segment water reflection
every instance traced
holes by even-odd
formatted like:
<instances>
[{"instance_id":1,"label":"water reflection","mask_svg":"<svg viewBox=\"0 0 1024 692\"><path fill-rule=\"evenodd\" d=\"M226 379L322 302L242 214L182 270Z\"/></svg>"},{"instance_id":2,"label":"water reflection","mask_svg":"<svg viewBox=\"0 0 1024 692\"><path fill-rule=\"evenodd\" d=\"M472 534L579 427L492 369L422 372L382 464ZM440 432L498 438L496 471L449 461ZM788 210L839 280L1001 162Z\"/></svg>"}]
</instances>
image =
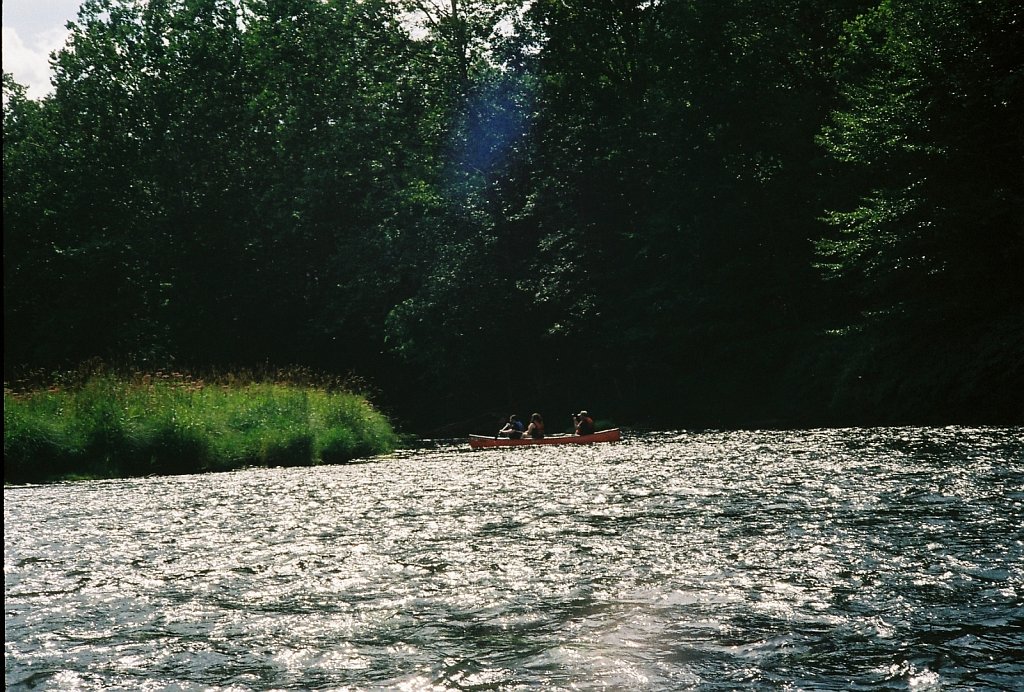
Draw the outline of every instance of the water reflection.
<instances>
[{"instance_id":1,"label":"water reflection","mask_svg":"<svg viewBox=\"0 0 1024 692\"><path fill-rule=\"evenodd\" d=\"M819 689L1012 689L1024 673L1017 653L1024 647L1024 444L1020 430L922 429L667 433L628 436L622 443L581 448L524 448L471 452L461 443L443 443L366 464L329 468L252 470L227 474L5 489L6 682L9 688L356 689L733 689L737 687Z\"/></svg>"}]
</instances>

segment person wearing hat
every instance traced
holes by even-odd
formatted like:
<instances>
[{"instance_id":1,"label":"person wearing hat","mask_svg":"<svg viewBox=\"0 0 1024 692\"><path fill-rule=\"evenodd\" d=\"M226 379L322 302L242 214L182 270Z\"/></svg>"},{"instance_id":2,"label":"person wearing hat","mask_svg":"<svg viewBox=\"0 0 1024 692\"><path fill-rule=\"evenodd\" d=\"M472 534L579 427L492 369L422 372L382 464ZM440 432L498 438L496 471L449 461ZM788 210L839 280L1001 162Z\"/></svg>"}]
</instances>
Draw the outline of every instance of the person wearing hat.
<instances>
[{"instance_id":1,"label":"person wearing hat","mask_svg":"<svg viewBox=\"0 0 1024 692\"><path fill-rule=\"evenodd\" d=\"M575 435L587 435L595 433L595 425L593 420L585 409L572 417L575 425Z\"/></svg>"}]
</instances>

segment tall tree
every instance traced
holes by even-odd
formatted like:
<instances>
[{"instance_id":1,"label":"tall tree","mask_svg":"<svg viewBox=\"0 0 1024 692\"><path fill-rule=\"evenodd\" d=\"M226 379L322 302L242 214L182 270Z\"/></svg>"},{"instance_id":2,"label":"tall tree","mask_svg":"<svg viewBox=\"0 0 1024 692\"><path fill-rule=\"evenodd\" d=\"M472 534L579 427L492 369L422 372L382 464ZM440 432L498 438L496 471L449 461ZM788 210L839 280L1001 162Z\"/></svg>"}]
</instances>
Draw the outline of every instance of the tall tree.
<instances>
[{"instance_id":1,"label":"tall tree","mask_svg":"<svg viewBox=\"0 0 1024 692\"><path fill-rule=\"evenodd\" d=\"M422 270L413 274L412 290L388 313L387 345L410 365L421 390L447 394L453 402L467 403L467 395L493 396L496 391L512 398L515 387L495 368L495 363L514 363L522 358L531 329L517 319L527 311L516 286L529 258L529 237L522 237L519 218L526 194L516 174L526 157L529 93L522 74L510 65L507 45L517 3L500 0L454 0L445 3L411 2L404 4L418 27L419 59L427 70L422 79L432 104L421 137L432 148L433 171L413 199L422 212L410 230L421 240L414 246L421 252ZM492 379L486 392L479 387L481 375Z\"/></svg>"},{"instance_id":2,"label":"tall tree","mask_svg":"<svg viewBox=\"0 0 1024 692\"><path fill-rule=\"evenodd\" d=\"M820 194L809 182L822 171L822 158L812 143L835 93L825 71L842 19L853 15L862 3L844 3L825 12L812 3L606 3L598 11L581 2L536 2L529 13L539 34L538 66L543 92L538 126L541 152L537 215L546 232L546 252L538 269L537 292L558 311L551 331L565 335L565 359L584 352L606 399L673 410L673 416L768 416L775 403L764 394L775 391L821 309L809 263ZM615 373L619 387L609 388L605 373Z\"/></svg>"},{"instance_id":3,"label":"tall tree","mask_svg":"<svg viewBox=\"0 0 1024 692\"><path fill-rule=\"evenodd\" d=\"M3 77L3 191L4 267L4 329L8 337L4 350L5 376L10 375L13 365L45 365L61 357L61 345L66 346L59 323L50 316L54 298L61 286L64 259L54 244L56 217L56 207L53 198L59 166L55 154L62 147L50 120L51 110L46 103L28 99L25 87L17 83L11 74L4 72Z\"/></svg>"},{"instance_id":4,"label":"tall tree","mask_svg":"<svg viewBox=\"0 0 1024 692\"><path fill-rule=\"evenodd\" d=\"M156 1L145 5L121 0L88 0L82 7L67 48L56 53L52 108L55 133L64 145L60 151L61 172L53 191L58 234L50 240L70 267L61 283L64 294L51 308L66 323L78 355L170 357L184 326L217 322L202 313L224 301L220 286L202 292L207 301L188 300L191 285L231 273L194 271L212 254L237 198L230 186L234 155L231 110L239 68L237 8L232 2L209 0Z\"/></svg>"},{"instance_id":5,"label":"tall tree","mask_svg":"<svg viewBox=\"0 0 1024 692\"><path fill-rule=\"evenodd\" d=\"M1018 2L988 0L970 5L958 2L910 3L883 2L848 26L843 59L846 105L837 111L820 139L831 154L848 167L851 186L860 200L828 216L839 233L818 242L821 269L859 297L862 316L848 333L862 333L847 381L849 397L859 397L892 417L948 407L948 398L964 413L987 416L994 410L1011 411L1024 379L1024 284L1019 279L1024 263L1024 101L1020 87L1024 76L1024 46L1019 29L1023 16Z\"/></svg>"},{"instance_id":6,"label":"tall tree","mask_svg":"<svg viewBox=\"0 0 1024 692\"><path fill-rule=\"evenodd\" d=\"M245 40L247 60L255 80L247 112L255 132L255 153L260 180L256 190L253 248L257 266L265 273L260 305L294 325L275 332L276 354L334 369L365 368L382 355L382 324L401 276L408 271L404 254L409 244L401 235L410 213L402 207L409 189L416 189L429 166L418 135L425 108L412 45L392 2L319 2L314 0L271 0L251 4Z\"/></svg>"}]
</instances>

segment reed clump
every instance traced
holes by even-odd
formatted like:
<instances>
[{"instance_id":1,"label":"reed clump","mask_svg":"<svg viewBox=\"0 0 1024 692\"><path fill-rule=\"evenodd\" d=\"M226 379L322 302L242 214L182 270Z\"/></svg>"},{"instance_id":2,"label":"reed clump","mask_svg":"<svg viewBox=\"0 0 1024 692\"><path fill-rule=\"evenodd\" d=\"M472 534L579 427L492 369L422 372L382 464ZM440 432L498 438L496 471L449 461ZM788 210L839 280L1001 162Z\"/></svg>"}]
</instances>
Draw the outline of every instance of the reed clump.
<instances>
[{"instance_id":1,"label":"reed clump","mask_svg":"<svg viewBox=\"0 0 1024 692\"><path fill-rule=\"evenodd\" d=\"M79 478L108 478L221 471L250 466L304 466L343 463L395 450L400 440L386 417L372 406L365 396L304 378L261 381L239 376L224 376L212 381L175 373L121 375L101 372L81 377L67 377L48 387L25 390L4 387L4 483L27 483Z\"/></svg>"}]
</instances>

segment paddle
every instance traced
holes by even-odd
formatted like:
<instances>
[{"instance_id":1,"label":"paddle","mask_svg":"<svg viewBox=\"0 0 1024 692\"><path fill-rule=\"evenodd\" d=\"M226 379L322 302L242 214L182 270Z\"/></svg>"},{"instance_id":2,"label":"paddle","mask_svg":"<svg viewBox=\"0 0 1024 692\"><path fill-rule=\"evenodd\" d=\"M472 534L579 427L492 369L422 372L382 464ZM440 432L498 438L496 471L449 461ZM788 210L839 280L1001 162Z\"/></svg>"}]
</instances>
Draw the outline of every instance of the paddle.
<instances>
[{"instance_id":1,"label":"paddle","mask_svg":"<svg viewBox=\"0 0 1024 692\"><path fill-rule=\"evenodd\" d=\"M505 423L505 424L495 435L494 439L497 440L501 435L501 434L507 426L511 423L511 419L509 419L509 421Z\"/></svg>"}]
</instances>

